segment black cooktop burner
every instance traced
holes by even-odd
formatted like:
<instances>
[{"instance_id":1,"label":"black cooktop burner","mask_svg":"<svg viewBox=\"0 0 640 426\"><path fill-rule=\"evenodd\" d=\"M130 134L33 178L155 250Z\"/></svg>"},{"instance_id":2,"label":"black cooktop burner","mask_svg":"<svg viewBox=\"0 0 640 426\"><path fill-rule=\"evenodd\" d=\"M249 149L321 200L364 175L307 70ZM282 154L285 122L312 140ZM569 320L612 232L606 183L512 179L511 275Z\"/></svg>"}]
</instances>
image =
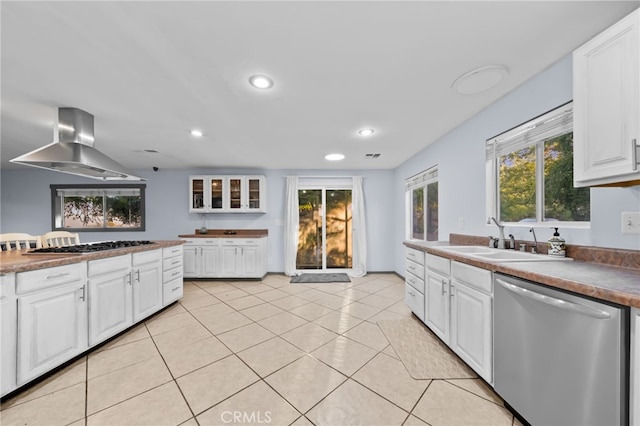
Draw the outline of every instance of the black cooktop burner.
<instances>
[{"instance_id":1,"label":"black cooktop burner","mask_svg":"<svg viewBox=\"0 0 640 426\"><path fill-rule=\"evenodd\" d=\"M60 253L65 254L83 254L108 250L154 244L152 241L147 241L141 240L139 241L110 241L86 244L82 244L62 247L53 247L41 248L29 251L29 254L56 254Z\"/></svg>"}]
</instances>

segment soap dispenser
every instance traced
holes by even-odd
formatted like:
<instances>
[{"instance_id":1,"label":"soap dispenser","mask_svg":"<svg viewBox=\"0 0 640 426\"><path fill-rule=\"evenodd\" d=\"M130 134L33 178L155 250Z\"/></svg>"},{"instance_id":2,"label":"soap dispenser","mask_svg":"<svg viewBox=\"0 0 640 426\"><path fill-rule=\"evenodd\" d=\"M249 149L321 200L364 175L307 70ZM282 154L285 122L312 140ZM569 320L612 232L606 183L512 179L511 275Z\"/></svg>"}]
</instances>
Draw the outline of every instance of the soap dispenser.
<instances>
[{"instance_id":1,"label":"soap dispenser","mask_svg":"<svg viewBox=\"0 0 640 426\"><path fill-rule=\"evenodd\" d=\"M556 257L565 257L566 253L566 248L565 241L558 232L558 228L551 228L555 230L554 231L553 235L548 241L548 255Z\"/></svg>"}]
</instances>

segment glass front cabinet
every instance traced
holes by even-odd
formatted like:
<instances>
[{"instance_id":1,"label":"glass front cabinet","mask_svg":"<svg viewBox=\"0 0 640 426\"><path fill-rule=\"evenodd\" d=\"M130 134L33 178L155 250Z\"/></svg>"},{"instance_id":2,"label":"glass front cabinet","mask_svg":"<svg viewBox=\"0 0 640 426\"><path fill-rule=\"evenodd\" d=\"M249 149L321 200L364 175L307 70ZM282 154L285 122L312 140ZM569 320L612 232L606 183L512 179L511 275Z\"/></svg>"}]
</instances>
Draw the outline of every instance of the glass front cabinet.
<instances>
[{"instance_id":1,"label":"glass front cabinet","mask_svg":"<svg viewBox=\"0 0 640 426\"><path fill-rule=\"evenodd\" d=\"M194 213L266 213L266 176L240 176L232 175L230 176L189 176L189 212Z\"/></svg>"}]
</instances>

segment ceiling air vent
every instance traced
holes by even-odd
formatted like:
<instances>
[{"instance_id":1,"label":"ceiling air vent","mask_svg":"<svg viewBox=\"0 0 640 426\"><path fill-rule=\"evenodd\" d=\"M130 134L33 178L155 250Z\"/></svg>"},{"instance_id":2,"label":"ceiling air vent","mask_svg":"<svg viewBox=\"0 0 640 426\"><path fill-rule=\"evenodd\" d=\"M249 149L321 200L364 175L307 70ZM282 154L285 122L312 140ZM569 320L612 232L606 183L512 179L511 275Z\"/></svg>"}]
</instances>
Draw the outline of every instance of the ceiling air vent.
<instances>
[{"instance_id":1,"label":"ceiling air vent","mask_svg":"<svg viewBox=\"0 0 640 426\"><path fill-rule=\"evenodd\" d=\"M366 155L365 153L365 158L368 159L372 159L380 157L381 154L379 153L367 153Z\"/></svg>"}]
</instances>

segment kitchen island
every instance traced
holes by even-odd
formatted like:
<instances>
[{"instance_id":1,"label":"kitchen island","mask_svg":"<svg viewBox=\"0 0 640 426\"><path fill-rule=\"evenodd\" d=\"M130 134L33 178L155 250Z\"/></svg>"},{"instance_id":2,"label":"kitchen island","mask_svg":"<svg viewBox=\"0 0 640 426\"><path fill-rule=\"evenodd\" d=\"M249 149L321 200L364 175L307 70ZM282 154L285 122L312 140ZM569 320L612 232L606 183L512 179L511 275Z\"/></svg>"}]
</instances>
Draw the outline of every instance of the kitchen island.
<instances>
[{"instance_id":1,"label":"kitchen island","mask_svg":"<svg viewBox=\"0 0 640 426\"><path fill-rule=\"evenodd\" d=\"M182 272L183 240L170 241L155 241L142 245L81 254L32 254L32 249L0 253L0 309L2 329L1 363L2 373L0 395L4 396L134 325L182 297Z\"/></svg>"}]
</instances>

